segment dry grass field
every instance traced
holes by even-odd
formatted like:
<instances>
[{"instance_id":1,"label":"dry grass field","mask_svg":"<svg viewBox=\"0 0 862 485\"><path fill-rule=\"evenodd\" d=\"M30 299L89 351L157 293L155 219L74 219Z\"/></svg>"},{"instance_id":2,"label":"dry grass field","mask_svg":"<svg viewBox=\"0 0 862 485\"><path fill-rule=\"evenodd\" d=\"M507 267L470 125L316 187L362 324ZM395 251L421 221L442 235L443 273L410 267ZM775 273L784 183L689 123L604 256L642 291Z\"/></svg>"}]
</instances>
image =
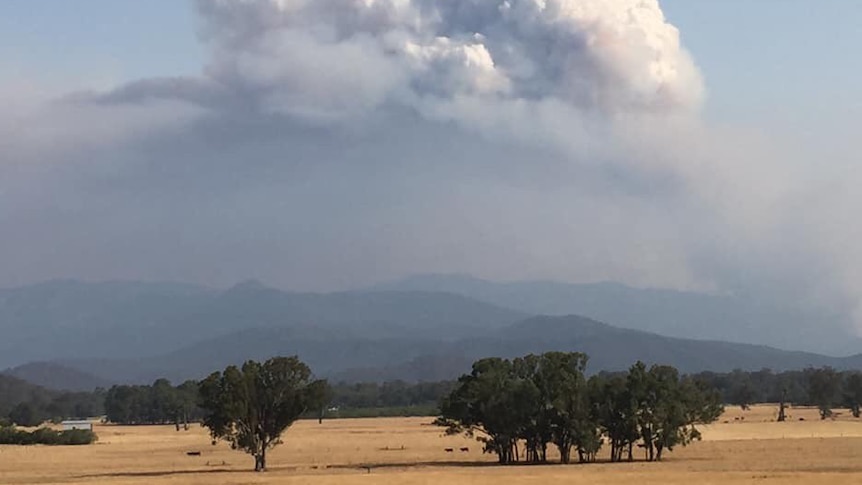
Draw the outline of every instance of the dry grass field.
<instances>
[{"instance_id":1,"label":"dry grass field","mask_svg":"<svg viewBox=\"0 0 862 485\"><path fill-rule=\"evenodd\" d=\"M111 484L376 484L535 484L553 482L603 484L733 484L746 483L821 484L862 483L862 420L854 420L845 412L835 420L820 421L814 409L791 409L792 422L774 423L775 407L761 405L746 412L730 407L719 422L704 429L704 441L674 451L663 463L642 463L500 467L472 441L459 437L443 437L439 428L428 425L428 418L337 420L318 424L314 421L299 422L285 435L285 443L270 454L268 473L254 474L252 458L221 443L213 447L205 431L196 426L187 432L177 432L171 427L140 427L96 426L100 441L96 445L76 447L24 447L0 446L0 485L82 483ZM186 451L202 451L201 456L187 456ZM468 453L458 450L469 446Z\"/></svg>"}]
</instances>

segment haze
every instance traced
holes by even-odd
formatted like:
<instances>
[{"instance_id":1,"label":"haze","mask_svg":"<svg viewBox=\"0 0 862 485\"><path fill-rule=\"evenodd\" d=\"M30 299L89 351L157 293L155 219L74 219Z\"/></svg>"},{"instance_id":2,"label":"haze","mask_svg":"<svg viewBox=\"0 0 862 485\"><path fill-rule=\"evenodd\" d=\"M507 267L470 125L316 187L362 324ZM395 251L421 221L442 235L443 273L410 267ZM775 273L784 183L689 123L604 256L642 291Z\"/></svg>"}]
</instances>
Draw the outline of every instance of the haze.
<instances>
[{"instance_id":1,"label":"haze","mask_svg":"<svg viewBox=\"0 0 862 485\"><path fill-rule=\"evenodd\" d=\"M793 323L786 332L804 334L816 328L844 339L862 329L862 262L857 127L862 110L862 62L856 51L862 43L862 4L835 1L709 2L637 0L369 0L149 2L4 0L0 10L0 287L13 287L56 278L180 281L224 288L249 277L291 290L329 291L357 288L421 273L465 273L492 280L614 281L632 286L736 295L830 318Z\"/></svg>"}]
</instances>

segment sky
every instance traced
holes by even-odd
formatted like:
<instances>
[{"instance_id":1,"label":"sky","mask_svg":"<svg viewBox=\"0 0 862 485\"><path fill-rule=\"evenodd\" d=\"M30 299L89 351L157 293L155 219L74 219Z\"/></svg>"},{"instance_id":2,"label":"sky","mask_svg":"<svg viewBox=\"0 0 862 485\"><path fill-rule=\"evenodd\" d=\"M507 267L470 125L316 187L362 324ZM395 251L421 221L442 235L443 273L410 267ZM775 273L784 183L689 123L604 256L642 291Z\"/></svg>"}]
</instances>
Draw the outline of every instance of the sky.
<instances>
[{"instance_id":1,"label":"sky","mask_svg":"<svg viewBox=\"0 0 862 485\"><path fill-rule=\"evenodd\" d=\"M847 121L849 110L858 115L862 105L862 62L851 62L862 39L862 4L840 0L779 0L745 1L662 0L661 5L670 22L680 29L683 41L707 79L708 97L704 112L714 119L729 122L763 121L808 130L816 128L802 126L813 111L828 122ZM152 0L145 2L119 2L111 0L82 0L74 3L55 0L4 0L0 6L0 57L4 78L35 78L41 83L61 81L76 86L106 86L143 77L196 74L205 62L206 52L198 36L201 24L192 1Z\"/></svg>"},{"instance_id":2,"label":"sky","mask_svg":"<svg viewBox=\"0 0 862 485\"><path fill-rule=\"evenodd\" d=\"M128 1L3 0L0 11L0 288L55 278L177 280L224 287L249 277L292 290L338 291L423 272L465 273L496 280L618 281L629 285L740 294L841 313L846 331L862 329L862 250L857 247L858 124L862 109L862 3L833 0L694 1L690 0L379 0Z\"/></svg>"}]
</instances>

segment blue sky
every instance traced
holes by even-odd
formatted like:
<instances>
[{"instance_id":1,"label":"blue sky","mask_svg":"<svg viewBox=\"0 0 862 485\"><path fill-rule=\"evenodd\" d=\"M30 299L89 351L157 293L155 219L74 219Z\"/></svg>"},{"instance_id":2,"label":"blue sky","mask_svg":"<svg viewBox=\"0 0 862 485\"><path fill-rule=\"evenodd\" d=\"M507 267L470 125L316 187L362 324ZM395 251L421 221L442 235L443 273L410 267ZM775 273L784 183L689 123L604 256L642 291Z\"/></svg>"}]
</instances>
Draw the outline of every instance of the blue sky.
<instances>
[{"instance_id":1,"label":"blue sky","mask_svg":"<svg viewBox=\"0 0 862 485\"><path fill-rule=\"evenodd\" d=\"M770 121L792 118L808 119L812 114L842 116L849 104L859 113L862 100L862 64L858 49L862 42L862 2L838 0L722 0L718 1L664 0L662 6L669 20L680 28L684 42L703 71L710 94L709 111L712 115L724 118L750 117Z\"/></svg>"},{"instance_id":2,"label":"blue sky","mask_svg":"<svg viewBox=\"0 0 862 485\"><path fill-rule=\"evenodd\" d=\"M839 0L663 0L661 4L668 18L681 30L684 42L703 71L709 92L707 116L724 121L805 123L813 119L833 119L842 124L847 116L862 114L862 62L857 49L862 45L862 2ZM58 83L65 77L76 87L91 82L99 86L142 77L191 74L199 69L206 55L197 38L198 23L192 3L179 0L124 1L120 0L3 0L0 4L0 68L17 77L34 77Z\"/></svg>"},{"instance_id":3,"label":"blue sky","mask_svg":"<svg viewBox=\"0 0 862 485\"><path fill-rule=\"evenodd\" d=\"M141 77L192 73L199 69L203 58L203 51L197 38L197 24L194 9L190 2L175 0L148 0L144 1L90 0L71 1L55 0L2 0L0 7L0 64L7 69L20 69L23 74L51 78L68 76L75 80L121 81Z\"/></svg>"}]
</instances>

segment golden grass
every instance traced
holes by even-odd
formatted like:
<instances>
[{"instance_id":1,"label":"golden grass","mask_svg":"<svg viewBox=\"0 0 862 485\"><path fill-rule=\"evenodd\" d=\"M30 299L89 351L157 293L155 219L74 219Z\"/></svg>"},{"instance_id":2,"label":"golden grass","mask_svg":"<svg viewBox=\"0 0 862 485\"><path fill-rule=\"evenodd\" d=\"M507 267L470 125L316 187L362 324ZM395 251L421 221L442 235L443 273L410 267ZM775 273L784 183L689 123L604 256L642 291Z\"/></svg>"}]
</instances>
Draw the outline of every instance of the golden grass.
<instances>
[{"instance_id":1,"label":"golden grass","mask_svg":"<svg viewBox=\"0 0 862 485\"><path fill-rule=\"evenodd\" d=\"M0 484L55 484L78 483L126 484L379 484L536 484L556 481L601 484L727 484L772 482L777 484L862 483L862 420L854 420L844 413L835 420L820 421L814 409L791 409L792 422L774 423L775 406L757 406L748 412L730 408L718 423L704 428L704 441L674 451L663 463L638 463L496 467L492 456L482 454L478 443L461 437L446 437L425 418L366 419L329 421L319 425L313 421L300 422L285 434L285 443L269 454L269 472L260 475L250 471L254 461L247 455L230 450L223 442L211 447L206 431L196 426L187 432L176 432L173 427L96 426L100 444L80 447L24 447L0 446ZM186 456L186 451L202 451L201 457ZM454 453L446 453L443 448L456 448ZM460 447L469 447L470 452L459 452Z\"/></svg>"}]
</instances>

